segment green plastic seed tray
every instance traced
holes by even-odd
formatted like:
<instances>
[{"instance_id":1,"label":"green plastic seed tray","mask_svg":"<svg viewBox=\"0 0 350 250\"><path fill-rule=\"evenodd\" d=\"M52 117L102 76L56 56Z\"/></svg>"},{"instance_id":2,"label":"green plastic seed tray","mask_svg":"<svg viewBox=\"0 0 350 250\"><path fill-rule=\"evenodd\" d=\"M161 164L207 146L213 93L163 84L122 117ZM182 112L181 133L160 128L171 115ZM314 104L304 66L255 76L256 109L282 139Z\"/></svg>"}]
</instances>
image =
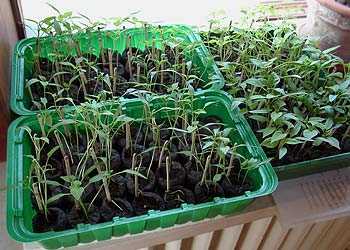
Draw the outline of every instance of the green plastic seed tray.
<instances>
[{"instance_id":1,"label":"green plastic seed tray","mask_svg":"<svg viewBox=\"0 0 350 250\"><path fill-rule=\"evenodd\" d=\"M281 180L290 179L299 177L316 173L322 172L329 171L350 166L350 153L345 153L336 155L320 158L312 160L295 163L290 164L276 167L274 169L280 181Z\"/></svg>"},{"instance_id":2,"label":"green plastic seed tray","mask_svg":"<svg viewBox=\"0 0 350 250\"><path fill-rule=\"evenodd\" d=\"M171 25L173 26L154 27L148 27L146 33L144 28L132 28L124 30L117 30L101 31L101 36L97 32L85 33L72 36L78 42L80 51L78 56L90 53L95 56L100 57L100 45L101 43L106 55L105 59L107 62L107 49L121 53L129 48L125 44L130 44L129 37L131 37L132 47L139 49L141 51L163 48L165 40L167 46L174 48L179 47L185 48L184 54L189 66L195 69L194 75L199 78L198 89L219 89L223 87L224 83L223 78L209 52L202 42L199 35L187 26L179 25ZM48 58L51 62L54 61L55 55L59 54L61 59L64 63L63 67L69 65L70 61L65 61L64 56L67 55L77 58L77 46L72 41L71 36L64 35L52 37L43 37L39 39L39 52L36 52L36 38L29 38L19 41L14 48L13 59L11 83L11 108L13 112L19 115L29 115L34 113L32 106L32 97L37 93L31 93L28 89L29 80L33 78L33 69L37 66L34 59L36 54L40 54L40 58ZM52 107L45 107L45 102L52 97L49 95L40 100L41 105L40 110L48 109ZM45 84L51 85L55 84L55 79L47 80ZM58 47L59 53L53 48L54 44ZM68 102L63 105L71 107L72 105ZM55 78L63 77L58 74ZM54 66L61 67L61 64ZM100 36L103 41L99 41ZM147 74L153 74L154 71ZM66 71L62 68L62 72Z\"/></svg>"},{"instance_id":3,"label":"green plastic seed tray","mask_svg":"<svg viewBox=\"0 0 350 250\"><path fill-rule=\"evenodd\" d=\"M7 169L7 186L17 186L17 188L7 190L7 229L10 236L14 239L21 242L38 242L47 249L75 246L80 243L88 243L96 240L100 241L128 234L137 234L158 228L167 228L177 224L183 224L190 221L195 222L220 215L225 216L241 210L247 206L254 198L267 195L273 192L277 185L277 177L252 131L243 117L237 114L237 110L231 111L232 98L219 90L207 90L194 93L193 105L194 109L205 109L203 116L214 116L233 129L230 135L230 140L245 146L237 148L237 152L247 158L253 157L264 164L248 171L247 177L253 187L251 191L247 191L242 195L230 198L215 197L213 201L196 204L183 203L179 208L161 211L150 210L147 214L128 218L122 217L114 217L112 221L92 225L88 224L78 224L77 228L61 231L51 231L43 233L33 233L32 219L35 214L30 197L30 191L24 187L23 181L28 176L31 165L31 159L25 155L31 154L33 145L23 126L29 128L35 133L40 133L40 127L35 116L22 116L13 121L8 130L8 139L7 150L8 154ZM144 111L144 104L138 99L128 99L122 105L124 114L134 118L141 118ZM164 111L158 112L155 118L158 120L173 115L165 108L176 105L170 101L165 101L160 97L149 104L151 109ZM115 110L113 106L101 105L106 110ZM53 117L53 123L59 121L59 117ZM66 116L71 115L66 112Z\"/></svg>"}]
</instances>

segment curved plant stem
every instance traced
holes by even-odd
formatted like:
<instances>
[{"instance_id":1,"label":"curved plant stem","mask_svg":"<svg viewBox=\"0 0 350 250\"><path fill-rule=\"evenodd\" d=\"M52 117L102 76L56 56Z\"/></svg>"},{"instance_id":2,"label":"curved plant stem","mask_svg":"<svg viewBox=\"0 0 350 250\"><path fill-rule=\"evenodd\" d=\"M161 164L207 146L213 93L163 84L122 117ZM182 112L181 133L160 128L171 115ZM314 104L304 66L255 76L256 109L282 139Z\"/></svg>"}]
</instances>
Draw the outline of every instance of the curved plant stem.
<instances>
[{"instance_id":1,"label":"curved plant stem","mask_svg":"<svg viewBox=\"0 0 350 250\"><path fill-rule=\"evenodd\" d=\"M167 141L169 140L165 141L161 150L159 157L158 168L162 167L161 166L162 159L165 151L165 147L166 148L169 141Z\"/></svg>"}]
</instances>

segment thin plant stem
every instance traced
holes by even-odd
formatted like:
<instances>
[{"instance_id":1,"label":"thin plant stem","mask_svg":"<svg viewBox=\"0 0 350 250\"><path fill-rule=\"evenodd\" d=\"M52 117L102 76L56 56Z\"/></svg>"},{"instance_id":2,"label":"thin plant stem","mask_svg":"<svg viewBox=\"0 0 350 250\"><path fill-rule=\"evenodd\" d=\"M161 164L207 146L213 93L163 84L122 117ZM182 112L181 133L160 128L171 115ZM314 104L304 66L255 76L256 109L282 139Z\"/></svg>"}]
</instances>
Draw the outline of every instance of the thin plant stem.
<instances>
[{"instance_id":1,"label":"thin plant stem","mask_svg":"<svg viewBox=\"0 0 350 250\"><path fill-rule=\"evenodd\" d=\"M60 149L63 156L64 158L66 155L65 149L64 147L58 131L56 130L55 129L54 134L55 136L58 144L59 144Z\"/></svg>"},{"instance_id":2,"label":"thin plant stem","mask_svg":"<svg viewBox=\"0 0 350 250\"><path fill-rule=\"evenodd\" d=\"M191 139L191 150L190 161L194 160L193 159L193 155L195 154L195 146L196 132L194 132L196 131L192 132Z\"/></svg>"},{"instance_id":3,"label":"thin plant stem","mask_svg":"<svg viewBox=\"0 0 350 250\"><path fill-rule=\"evenodd\" d=\"M103 177L102 180L103 185L108 203L111 203L112 201L111 195L109 190L107 181L106 177ZM102 172L101 168L98 164L98 160L95 152L93 148L90 148L90 153L92 157L95 164L97 165L96 168L99 174Z\"/></svg>"},{"instance_id":4,"label":"thin plant stem","mask_svg":"<svg viewBox=\"0 0 350 250\"><path fill-rule=\"evenodd\" d=\"M40 66L40 62L39 51L39 47L40 41L38 37L36 40L36 45L35 45L37 57L36 63L37 71L39 75L43 75L42 74Z\"/></svg>"},{"instance_id":5,"label":"thin plant stem","mask_svg":"<svg viewBox=\"0 0 350 250\"><path fill-rule=\"evenodd\" d=\"M113 72L113 82L112 89L114 95L116 92L116 81L117 69L118 68L114 67Z\"/></svg>"},{"instance_id":6,"label":"thin plant stem","mask_svg":"<svg viewBox=\"0 0 350 250\"><path fill-rule=\"evenodd\" d=\"M158 141L157 138L158 137L157 126L156 121L154 117L152 117L152 134L154 145L156 145Z\"/></svg>"},{"instance_id":7,"label":"thin plant stem","mask_svg":"<svg viewBox=\"0 0 350 250\"><path fill-rule=\"evenodd\" d=\"M209 155L206 159L205 168L204 168L200 184L202 186L204 183L206 178L206 174L210 164L211 159L211 155Z\"/></svg>"},{"instance_id":8,"label":"thin plant stem","mask_svg":"<svg viewBox=\"0 0 350 250\"><path fill-rule=\"evenodd\" d=\"M135 197L138 197L138 177L135 173L134 178L134 193ZM132 157L132 170L135 171L136 171L136 153L134 153Z\"/></svg>"},{"instance_id":9,"label":"thin plant stem","mask_svg":"<svg viewBox=\"0 0 350 250\"><path fill-rule=\"evenodd\" d=\"M126 50L128 46L127 41L126 28L127 27L123 26L123 35L125 44L125 48Z\"/></svg>"},{"instance_id":10,"label":"thin plant stem","mask_svg":"<svg viewBox=\"0 0 350 250\"><path fill-rule=\"evenodd\" d=\"M103 65L107 64L106 63L106 60L104 54L104 50L102 42L101 28L99 26L98 29L98 41L100 48L100 52Z\"/></svg>"},{"instance_id":11,"label":"thin plant stem","mask_svg":"<svg viewBox=\"0 0 350 250\"><path fill-rule=\"evenodd\" d=\"M58 107L58 112L60 117L63 122L64 119L64 113L62 107ZM69 139L70 135L68 128L66 124L64 124L63 126L64 128L65 134Z\"/></svg>"},{"instance_id":12,"label":"thin plant stem","mask_svg":"<svg viewBox=\"0 0 350 250\"><path fill-rule=\"evenodd\" d=\"M132 67L131 58L132 54L129 50L127 53L128 62L129 72L129 77L132 78Z\"/></svg>"},{"instance_id":13,"label":"thin plant stem","mask_svg":"<svg viewBox=\"0 0 350 250\"><path fill-rule=\"evenodd\" d=\"M78 57L81 57L82 55L79 44L77 40L75 40L74 43L75 49Z\"/></svg>"},{"instance_id":14,"label":"thin plant stem","mask_svg":"<svg viewBox=\"0 0 350 250\"><path fill-rule=\"evenodd\" d=\"M140 64L137 64L137 83L140 83L140 73L141 69Z\"/></svg>"},{"instance_id":15,"label":"thin plant stem","mask_svg":"<svg viewBox=\"0 0 350 250\"><path fill-rule=\"evenodd\" d=\"M155 52L156 54L155 49L155 44L154 37L152 37L152 53L151 51L152 56L152 60L154 60Z\"/></svg>"},{"instance_id":16,"label":"thin plant stem","mask_svg":"<svg viewBox=\"0 0 350 250\"><path fill-rule=\"evenodd\" d=\"M171 160L169 156L167 156L166 159L166 192L169 193L170 191L170 172L171 164Z\"/></svg>"},{"instance_id":17,"label":"thin plant stem","mask_svg":"<svg viewBox=\"0 0 350 250\"><path fill-rule=\"evenodd\" d=\"M32 185L33 191L34 197L35 195L36 202L38 206L39 211L42 212L43 212L43 209L42 202L38 188L37 183L33 183Z\"/></svg>"},{"instance_id":18,"label":"thin plant stem","mask_svg":"<svg viewBox=\"0 0 350 250\"><path fill-rule=\"evenodd\" d=\"M112 59L113 53L113 51L109 48L107 49L108 55L109 67L110 77L114 78L113 63Z\"/></svg>"},{"instance_id":19,"label":"thin plant stem","mask_svg":"<svg viewBox=\"0 0 350 250\"><path fill-rule=\"evenodd\" d=\"M161 66L160 64L161 69L159 70L161 70L160 75L160 84L163 85L164 81L164 70L165 66L163 61L163 57L161 57Z\"/></svg>"},{"instance_id":20,"label":"thin plant stem","mask_svg":"<svg viewBox=\"0 0 350 250\"><path fill-rule=\"evenodd\" d=\"M40 151L37 144L37 136L35 133L33 136L34 147L36 155L36 158L39 159L40 159Z\"/></svg>"},{"instance_id":21,"label":"thin plant stem","mask_svg":"<svg viewBox=\"0 0 350 250\"><path fill-rule=\"evenodd\" d=\"M66 170L67 176L71 176L71 169L69 161L69 158L66 154L64 157L64 161Z\"/></svg>"},{"instance_id":22,"label":"thin plant stem","mask_svg":"<svg viewBox=\"0 0 350 250\"><path fill-rule=\"evenodd\" d=\"M125 137L126 141L125 143L126 147L125 145L126 150L130 148L131 146L130 137L131 139L130 125L131 124L127 123L124 125L126 126L126 130L125 134L126 138Z\"/></svg>"},{"instance_id":23,"label":"thin plant stem","mask_svg":"<svg viewBox=\"0 0 350 250\"><path fill-rule=\"evenodd\" d=\"M233 162L235 158L235 155L237 147L237 143L235 143L233 147L233 151L231 156L230 159L228 167L227 175L226 173L227 177L231 176L230 175L230 173L232 168Z\"/></svg>"},{"instance_id":24,"label":"thin plant stem","mask_svg":"<svg viewBox=\"0 0 350 250\"><path fill-rule=\"evenodd\" d=\"M40 127L42 134L43 137L46 137L46 135L44 127L43 119L41 114L38 114L37 117Z\"/></svg>"},{"instance_id":25,"label":"thin plant stem","mask_svg":"<svg viewBox=\"0 0 350 250\"><path fill-rule=\"evenodd\" d=\"M61 71L59 67L58 62L56 59L54 62L55 68L57 73ZM59 75L57 75L59 83L60 81L61 83L61 76Z\"/></svg>"}]
</instances>

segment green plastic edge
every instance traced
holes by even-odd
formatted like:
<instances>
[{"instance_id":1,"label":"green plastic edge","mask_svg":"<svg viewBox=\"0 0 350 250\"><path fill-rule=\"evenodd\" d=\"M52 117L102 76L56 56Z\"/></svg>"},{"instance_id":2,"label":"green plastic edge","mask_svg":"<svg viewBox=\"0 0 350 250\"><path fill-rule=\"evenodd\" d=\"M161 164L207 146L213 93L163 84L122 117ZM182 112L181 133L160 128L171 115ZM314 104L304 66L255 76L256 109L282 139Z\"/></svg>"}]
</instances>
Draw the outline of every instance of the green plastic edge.
<instances>
[{"instance_id":1,"label":"green plastic edge","mask_svg":"<svg viewBox=\"0 0 350 250\"><path fill-rule=\"evenodd\" d=\"M289 179L296 178L317 173L329 171L347 167L350 167L350 152L341 154L330 156L302 162L279 166L273 168L278 176L279 180L284 180Z\"/></svg>"},{"instance_id":2,"label":"green plastic edge","mask_svg":"<svg viewBox=\"0 0 350 250\"><path fill-rule=\"evenodd\" d=\"M164 228L190 221L197 221L213 217L220 214L224 215L239 211L251 202L254 198L269 194L275 190L277 186L277 177L269 162L258 169L263 180L263 184L258 190L251 192L247 192L241 196L230 198L216 198L211 202L193 205L194 204L183 204L181 208L164 211L149 211L147 215L137 216L130 218L114 218L113 222L102 223L95 225L78 225L77 229L71 229L59 232L52 232L37 234L29 232L24 226L21 217L21 207L17 208L16 200L23 195L21 189L11 189L7 191L7 216L6 224L9 235L17 241L28 242L39 241L45 248L52 249L77 245L82 240L87 243L98 239L101 240L108 239L114 236L121 236L129 233L134 234L160 227ZM247 140L248 145L256 145L249 149L253 156L259 156L263 160L267 158L259 145L251 129L244 118L235 112L233 119L237 120L237 128L244 141ZM223 102L229 107L233 98L222 91L214 91L208 90L196 95L206 99L214 98ZM20 138L9 138L7 154L8 159L18 160L17 155L21 153L21 148L16 142ZM19 176L23 176L21 169L16 169L10 166L12 161L8 161L7 185L12 185L18 182ZM9 134L13 134L18 126L22 123L35 118L32 116L23 116L12 122L8 129ZM171 221L167 221L169 217Z\"/></svg>"},{"instance_id":3,"label":"green plastic edge","mask_svg":"<svg viewBox=\"0 0 350 250\"><path fill-rule=\"evenodd\" d=\"M23 76L24 68L24 59L18 56L27 49L26 48L34 44L36 39L37 38L26 38L19 41L15 44L13 51L12 59L11 78L11 98L10 105L11 109L15 114L20 115L27 115L36 114L41 111L32 111L26 108L23 103L24 87L24 74ZM172 28L176 31L185 32L191 42L200 42L196 48L196 52L197 52L201 61L205 68L204 71L209 67L220 80L219 80L212 85L209 89L222 89L224 85L224 79L216 64L213 59L209 61L210 53L207 48L202 41L199 34L193 29L186 25L174 25L162 26L168 29ZM130 32L135 32L143 28L131 28L126 30ZM66 110L71 110L75 108L71 107ZM112 30L106 30L107 33Z\"/></svg>"}]
</instances>

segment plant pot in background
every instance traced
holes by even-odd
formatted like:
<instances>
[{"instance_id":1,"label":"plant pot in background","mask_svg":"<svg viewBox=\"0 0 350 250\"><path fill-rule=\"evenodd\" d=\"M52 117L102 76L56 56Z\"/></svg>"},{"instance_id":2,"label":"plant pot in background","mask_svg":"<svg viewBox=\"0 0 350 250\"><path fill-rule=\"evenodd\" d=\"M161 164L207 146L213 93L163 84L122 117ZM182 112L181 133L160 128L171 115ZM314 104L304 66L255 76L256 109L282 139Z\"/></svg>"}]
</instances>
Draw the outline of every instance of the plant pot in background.
<instances>
[{"instance_id":1,"label":"plant pot in background","mask_svg":"<svg viewBox=\"0 0 350 250\"><path fill-rule=\"evenodd\" d=\"M300 27L299 32L300 35L316 36L319 37L318 46L322 50L341 45L334 53L336 55L343 59L345 63L350 62L350 17L346 17L340 14L333 10L323 6L315 0L308 0L308 9L307 18L304 24Z\"/></svg>"}]
</instances>

